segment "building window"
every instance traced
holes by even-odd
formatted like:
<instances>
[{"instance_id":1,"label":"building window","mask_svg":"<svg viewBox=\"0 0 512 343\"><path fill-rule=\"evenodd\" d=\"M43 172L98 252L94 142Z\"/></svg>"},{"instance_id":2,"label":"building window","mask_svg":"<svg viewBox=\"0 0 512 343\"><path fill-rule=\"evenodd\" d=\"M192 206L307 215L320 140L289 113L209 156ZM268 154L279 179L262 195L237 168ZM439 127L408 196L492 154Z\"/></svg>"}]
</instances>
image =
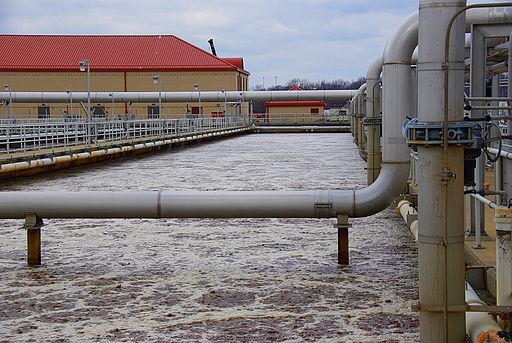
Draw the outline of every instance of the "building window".
<instances>
[{"instance_id":1,"label":"building window","mask_svg":"<svg viewBox=\"0 0 512 343\"><path fill-rule=\"evenodd\" d=\"M311 108L310 110L310 114L313 115L318 115L319 113L319 109L317 108Z\"/></svg>"},{"instance_id":2,"label":"building window","mask_svg":"<svg viewBox=\"0 0 512 343\"><path fill-rule=\"evenodd\" d=\"M37 107L38 113L38 118L41 119L46 119L50 118L50 107L48 106L43 105Z\"/></svg>"},{"instance_id":3,"label":"building window","mask_svg":"<svg viewBox=\"0 0 512 343\"><path fill-rule=\"evenodd\" d=\"M98 105L99 106L94 106L92 109L92 114L93 118L104 118L106 115L105 108L104 106L100 106Z\"/></svg>"},{"instance_id":4,"label":"building window","mask_svg":"<svg viewBox=\"0 0 512 343\"><path fill-rule=\"evenodd\" d=\"M156 119L160 118L160 113L159 106L151 105L152 106L148 106L148 118L151 119Z\"/></svg>"},{"instance_id":5,"label":"building window","mask_svg":"<svg viewBox=\"0 0 512 343\"><path fill-rule=\"evenodd\" d=\"M191 109L191 113L194 115L199 115L200 113L199 107L197 106L193 106Z\"/></svg>"}]
</instances>

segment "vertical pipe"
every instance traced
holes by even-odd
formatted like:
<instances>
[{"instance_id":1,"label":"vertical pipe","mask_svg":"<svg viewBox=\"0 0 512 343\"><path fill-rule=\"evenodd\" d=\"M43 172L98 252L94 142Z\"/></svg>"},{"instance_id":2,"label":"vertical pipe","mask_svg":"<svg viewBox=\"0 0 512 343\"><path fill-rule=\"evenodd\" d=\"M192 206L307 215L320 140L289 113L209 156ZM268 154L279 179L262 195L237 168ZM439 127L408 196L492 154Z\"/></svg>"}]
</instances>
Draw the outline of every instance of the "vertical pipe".
<instances>
[{"instance_id":1,"label":"vertical pipe","mask_svg":"<svg viewBox=\"0 0 512 343\"><path fill-rule=\"evenodd\" d=\"M358 143L359 149L360 151L365 149L364 142L364 128L363 124L364 112L363 108L364 102L364 89L359 96L358 99L358 111L357 115L358 131L358 135L359 139Z\"/></svg>"},{"instance_id":2,"label":"vertical pipe","mask_svg":"<svg viewBox=\"0 0 512 343\"><path fill-rule=\"evenodd\" d=\"M371 65L367 72L367 95L366 110L367 118L371 119L380 118L380 89L379 85L382 68L382 57L378 57ZM367 126L368 130L367 135L367 184L370 185L376 180L380 172L381 159L380 144L380 131L381 125L373 121Z\"/></svg>"},{"instance_id":3,"label":"vertical pipe","mask_svg":"<svg viewBox=\"0 0 512 343\"><path fill-rule=\"evenodd\" d=\"M464 242L463 211L464 196L463 192L463 147L452 145L447 146L446 156L444 146L433 146L429 147L418 145L419 166L418 170L419 202L420 208L418 224L419 277L420 289L419 300L422 305L443 306L444 312L432 312L424 311L420 313L420 336L422 342L465 342L465 316L463 312L448 312L448 306L465 304ZM455 0L420 0L419 13L419 50L418 73L418 114L419 122L444 123L444 91L448 91L448 121L461 121L463 109L464 59L464 43L465 23L464 16L459 16L451 31L450 58L448 62L449 89L445 89L445 63L444 40L449 22L454 14L465 5L465 1Z\"/></svg>"},{"instance_id":4,"label":"vertical pipe","mask_svg":"<svg viewBox=\"0 0 512 343\"><path fill-rule=\"evenodd\" d=\"M503 188L503 176L502 178L503 172L503 160L501 156L500 156L496 162L494 167L495 169L495 189L498 190L502 190ZM501 195L496 195L496 204L501 205L503 200Z\"/></svg>"},{"instance_id":5,"label":"vertical pipe","mask_svg":"<svg viewBox=\"0 0 512 343\"><path fill-rule=\"evenodd\" d=\"M355 97L351 99L350 106L350 113L351 129L351 133L354 140L355 141L356 134L355 129L355 122L354 118L355 114Z\"/></svg>"},{"instance_id":6,"label":"vertical pipe","mask_svg":"<svg viewBox=\"0 0 512 343\"><path fill-rule=\"evenodd\" d=\"M485 74L486 66L486 41L485 37L478 28L478 26L472 25L470 80L470 96L475 97L484 97L486 88ZM485 226L485 205L475 199L472 200L475 202L475 248L481 248L481 234ZM476 190L482 189L485 181L485 155L482 154L477 160L476 174L475 172ZM471 110L471 117L482 117L484 114L484 110ZM474 105L483 106L484 102L474 102Z\"/></svg>"},{"instance_id":7,"label":"vertical pipe","mask_svg":"<svg viewBox=\"0 0 512 343\"><path fill-rule=\"evenodd\" d=\"M492 76L492 84L491 95L494 99L495 98L499 97L499 74L497 74ZM499 109L496 109L492 111L494 115L497 116L499 115ZM492 102L493 107L494 106L499 106L499 101L496 101Z\"/></svg>"},{"instance_id":8,"label":"vertical pipe","mask_svg":"<svg viewBox=\"0 0 512 343\"><path fill-rule=\"evenodd\" d=\"M357 107L358 101L358 96L357 94L354 98L353 111L353 119L354 133L353 131L354 141L356 145L357 145L359 141L359 134L357 120L358 122L357 114L358 116L358 105Z\"/></svg>"},{"instance_id":9,"label":"vertical pipe","mask_svg":"<svg viewBox=\"0 0 512 343\"><path fill-rule=\"evenodd\" d=\"M500 155L494 165L495 187L496 190L503 190L502 177L502 159ZM492 97L499 97L499 74L493 76L492 81ZM501 206L502 200L501 195L496 195L496 203ZM500 102L496 101L493 105L498 106ZM499 110L495 110L495 115L499 115Z\"/></svg>"}]
</instances>

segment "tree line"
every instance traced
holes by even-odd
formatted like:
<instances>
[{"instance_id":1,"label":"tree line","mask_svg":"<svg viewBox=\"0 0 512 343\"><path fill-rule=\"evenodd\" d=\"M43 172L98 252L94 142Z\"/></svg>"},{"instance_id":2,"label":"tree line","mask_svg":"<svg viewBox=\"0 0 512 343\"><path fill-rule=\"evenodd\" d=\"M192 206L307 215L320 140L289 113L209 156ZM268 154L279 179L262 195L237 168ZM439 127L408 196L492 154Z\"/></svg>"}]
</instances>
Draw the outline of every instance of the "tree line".
<instances>
[{"instance_id":1,"label":"tree line","mask_svg":"<svg viewBox=\"0 0 512 343\"><path fill-rule=\"evenodd\" d=\"M265 87L261 84L255 85L253 89L257 91L283 90L287 90L295 86L299 86L301 88L305 90L335 90L358 89L367 80L363 77L358 78L360 79L354 80L349 80L339 79L331 81L324 80L320 81L311 81L306 79L296 78L290 80L283 85L276 85Z\"/></svg>"},{"instance_id":2,"label":"tree line","mask_svg":"<svg viewBox=\"0 0 512 343\"><path fill-rule=\"evenodd\" d=\"M311 81L306 79L296 78L289 80L285 85L276 85L268 87L264 87L263 85L257 85L253 87L253 90L258 91L277 91L288 90L293 87L297 86L305 90L338 90L357 89L367 81L363 76L358 79L349 81L340 78L336 80L330 81L322 80L324 81ZM260 113L265 112L264 102L253 102L253 109L255 113ZM331 101L326 103L326 108L339 108L345 105L346 101L335 102Z\"/></svg>"}]
</instances>

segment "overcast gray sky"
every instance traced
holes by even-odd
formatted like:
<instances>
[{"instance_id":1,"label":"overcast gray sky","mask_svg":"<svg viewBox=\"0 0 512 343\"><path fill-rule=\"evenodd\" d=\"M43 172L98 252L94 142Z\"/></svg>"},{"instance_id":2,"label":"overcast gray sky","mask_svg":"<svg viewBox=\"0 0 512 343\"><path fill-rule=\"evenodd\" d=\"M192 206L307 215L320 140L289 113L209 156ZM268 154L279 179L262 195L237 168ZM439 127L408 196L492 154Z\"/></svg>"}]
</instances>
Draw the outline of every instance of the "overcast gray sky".
<instances>
[{"instance_id":1,"label":"overcast gray sky","mask_svg":"<svg viewBox=\"0 0 512 343\"><path fill-rule=\"evenodd\" d=\"M218 55L222 57L244 57L246 69L251 73L250 86L261 85L265 77L265 86L274 85L276 75L279 85L293 78L305 78L313 81L342 79L351 80L364 75L369 64L381 54L387 38L407 16L418 9L418 0L236 0L89 0L85 1L65 0L0 0L1 5L0 33L25 34L173 34L209 52L208 38L214 38Z\"/></svg>"}]
</instances>

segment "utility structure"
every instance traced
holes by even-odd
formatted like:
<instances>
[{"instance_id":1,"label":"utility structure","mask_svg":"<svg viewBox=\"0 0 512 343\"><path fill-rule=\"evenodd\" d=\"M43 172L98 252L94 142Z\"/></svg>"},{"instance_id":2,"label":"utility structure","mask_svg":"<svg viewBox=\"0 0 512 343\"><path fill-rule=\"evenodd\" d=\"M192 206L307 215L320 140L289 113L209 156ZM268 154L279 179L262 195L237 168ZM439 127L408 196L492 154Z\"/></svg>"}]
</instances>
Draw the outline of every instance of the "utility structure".
<instances>
[{"instance_id":1,"label":"utility structure","mask_svg":"<svg viewBox=\"0 0 512 343\"><path fill-rule=\"evenodd\" d=\"M92 117L91 108L91 87L90 66L90 62L88 59L84 59L79 61L79 64L80 72L86 72L87 78L87 114L86 112L87 140L90 145L92 139L90 129L90 125L88 125L91 121Z\"/></svg>"},{"instance_id":2,"label":"utility structure","mask_svg":"<svg viewBox=\"0 0 512 343\"><path fill-rule=\"evenodd\" d=\"M159 109L158 116L159 118L162 114L162 92L161 79L159 74L155 75L153 75L153 82L154 84L158 84L158 97Z\"/></svg>"},{"instance_id":3,"label":"utility structure","mask_svg":"<svg viewBox=\"0 0 512 343\"><path fill-rule=\"evenodd\" d=\"M7 93L8 91L9 97L8 101L9 103L9 116L11 120L13 118L12 101L12 96L11 89L10 85L6 83L5 85L4 83L4 88Z\"/></svg>"}]
</instances>

